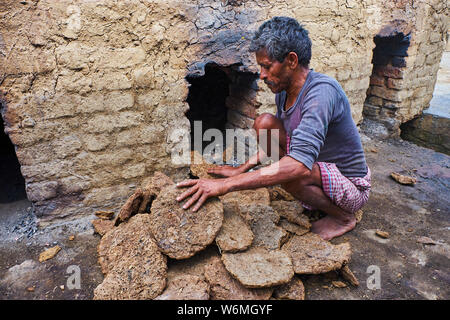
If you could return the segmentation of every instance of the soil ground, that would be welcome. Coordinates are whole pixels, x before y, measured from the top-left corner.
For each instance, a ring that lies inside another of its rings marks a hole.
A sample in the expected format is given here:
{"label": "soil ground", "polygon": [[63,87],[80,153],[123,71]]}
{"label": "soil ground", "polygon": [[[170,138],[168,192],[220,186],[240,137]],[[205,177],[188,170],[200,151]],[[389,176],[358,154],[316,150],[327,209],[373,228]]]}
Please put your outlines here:
{"label": "soil ground", "polygon": [[[448,236],[450,228],[450,156],[400,140],[379,141],[362,134],[367,160],[372,172],[373,187],[369,201],[364,208],[363,219],[352,232],[331,241],[335,243],[350,241],[353,251],[350,267],[360,282],[359,287],[334,288],[331,282],[337,279],[335,272],[314,276],[302,276],[306,289],[306,299],[450,299],[450,249]],[[25,200],[0,205],[0,299],[91,299],[95,288],[103,279],[97,260],[96,247],[101,238],[94,233],[90,222],[95,216],[57,224],[45,228],[37,226],[30,203]],[[416,177],[419,181],[413,186],[400,185],[389,176],[394,171]],[[80,289],[70,289],[67,284],[73,274],[67,272],[68,267],[74,265],[80,267]],[[58,244],[62,249],[55,257],[42,263],[38,261],[39,254],[46,249]],[[371,290],[367,284],[373,274],[369,266],[377,266],[380,271],[380,289]],[[440,244],[428,245],[416,242],[420,236],[430,237]],[[376,230],[387,231],[390,236],[386,240],[374,234]],[[68,240],[71,235],[75,236],[74,240]]]}

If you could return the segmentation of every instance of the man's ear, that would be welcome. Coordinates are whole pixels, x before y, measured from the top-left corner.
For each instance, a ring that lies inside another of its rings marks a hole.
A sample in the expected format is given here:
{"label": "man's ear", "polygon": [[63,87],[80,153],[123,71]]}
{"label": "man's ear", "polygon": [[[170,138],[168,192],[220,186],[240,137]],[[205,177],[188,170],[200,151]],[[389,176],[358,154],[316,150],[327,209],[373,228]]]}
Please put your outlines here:
{"label": "man's ear", "polygon": [[296,53],[294,52],[289,52],[287,56],[286,57],[286,61],[289,67],[289,68],[293,69],[297,68],[298,64],[298,57]]}

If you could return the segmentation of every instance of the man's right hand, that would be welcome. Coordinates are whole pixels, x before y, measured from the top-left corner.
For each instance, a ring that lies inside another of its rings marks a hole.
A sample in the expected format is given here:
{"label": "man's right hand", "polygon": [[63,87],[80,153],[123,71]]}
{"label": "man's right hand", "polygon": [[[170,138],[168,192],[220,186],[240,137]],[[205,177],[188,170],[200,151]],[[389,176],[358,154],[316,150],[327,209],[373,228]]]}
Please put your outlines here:
{"label": "man's right hand", "polygon": [[224,177],[230,177],[238,175],[244,172],[241,167],[234,167],[226,165],[222,166],[220,166],[212,168],[211,167],[208,171],[209,174],[215,174]]}

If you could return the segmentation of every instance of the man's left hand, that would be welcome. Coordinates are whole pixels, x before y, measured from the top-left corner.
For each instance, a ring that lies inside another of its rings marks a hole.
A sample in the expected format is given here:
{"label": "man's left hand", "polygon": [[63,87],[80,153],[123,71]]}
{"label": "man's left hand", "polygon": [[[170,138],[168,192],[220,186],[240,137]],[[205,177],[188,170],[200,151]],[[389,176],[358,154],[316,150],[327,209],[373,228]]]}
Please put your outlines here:
{"label": "man's left hand", "polygon": [[181,182],[177,184],[177,187],[191,187],[183,193],[177,197],[176,201],[181,201],[188,197],[191,197],[183,206],[184,209],[188,209],[192,204],[196,203],[192,211],[195,212],[199,209],[208,198],[222,195],[226,193],[226,189],[224,181],[226,179],[189,179]]}

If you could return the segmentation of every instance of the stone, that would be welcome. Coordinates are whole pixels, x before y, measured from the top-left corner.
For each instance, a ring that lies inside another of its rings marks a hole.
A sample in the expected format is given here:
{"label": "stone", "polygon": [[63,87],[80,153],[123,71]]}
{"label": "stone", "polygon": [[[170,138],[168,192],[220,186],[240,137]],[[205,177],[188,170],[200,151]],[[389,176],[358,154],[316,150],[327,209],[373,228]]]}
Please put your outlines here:
{"label": "stone", "polygon": [[300,236],[309,232],[310,229],[301,226],[290,222],[286,219],[285,218],[281,218],[279,222],[279,226],[285,230],[289,232]]}
{"label": "stone", "polygon": [[273,295],[273,297],[277,299],[298,300],[304,300],[305,298],[305,288],[302,281],[301,280],[298,276],[294,276],[290,282],[288,283],[275,288]]}
{"label": "stone", "polygon": [[94,291],[94,300],[145,299],[152,299],[161,294],[166,286],[167,270],[167,258],[160,252],[150,231],[151,217],[147,214],[137,214],[104,235],[98,246],[99,261],[102,271],[106,275],[103,281]]}
{"label": "stone", "polygon": [[279,216],[270,206],[258,204],[251,204],[247,205],[242,205],[240,209],[241,214],[249,223],[254,236],[252,246],[257,246],[264,247],[268,249],[279,249],[288,237],[288,233],[276,224],[279,220]]}
{"label": "stone", "polygon": [[196,252],[200,251],[213,242],[222,225],[223,217],[223,206],[217,198],[209,198],[196,213],[182,208],[182,204],[175,199],[183,192],[183,189],[178,188],[173,184],[162,189],[158,197],[153,201],[151,209],[150,216],[152,222],[150,228],[157,242],[158,246],[163,253],[174,259],[185,259],[193,256]]}
{"label": "stone", "polygon": [[231,207],[224,206],[224,219],[219,233],[216,237],[216,243],[220,250],[224,252],[234,252],[241,251],[245,250],[252,244],[254,236],[251,229],[240,215],[230,208]]}
{"label": "stone", "polygon": [[[20,264],[15,265],[11,267],[5,272],[4,272],[0,281],[0,285],[2,285],[2,290],[6,289],[10,291],[19,290],[23,290],[24,288],[31,287],[29,286],[38,279],[44,278],[48,271],[45,265],[40,263],[35,260],[29,259],[24,261]],[[35,289],[35,286],[32,286],[33,290]]]}
{"label": "stone", "polygon": [[61,249],[61,247],[57,245],[53,247],[46,250],[39,255],[39,262],[43,262],[53,258]]}
{"label": "stone", "polygon": [[191,275],[182,275],[168,281],[167,287],[161,295],[157,296],[154,300],[209,300],[209,287],[208,283],[203,280],[199,277]]}
{"label": "stone", "polygon": [[205,266],[204,275],[210,286],[210,300],[267,300],[271,297],[273,290],[272,288],[267,288],[253,289],[244,287],[239,281],[233,278],[225,268],[219,257],[215,257],[209,264]]}
{"label": "stone", "polygon": [[233,253],[224,253],[221,258],[227,271],[242,284],[248,288],[261,288],[274,286],[286,283],[290,281],[294,274],[293,266],[291,259],[287,253],[280,250],[271,250],[261,247],[254,247],[243,252]]}
{"label": "stone", "polygon": [[298,225],[304,228],[309,230],[311,226],[308,217],[303,214],[304,209],[298,201],[289,201],[279,200],[277,201],[272,201],[270,205],[280,216],[286,218],[290,222]]}
{"label": "stone", "polygon": [[105,220],[111,220],[114,216],[114,211],[108,211],[98,210],[100,211],[96,211],[95,214],[98,218]]}
{"label": "stone", "polygon": [[92,220],[91,222],[94,228],[94,231],[102,236],[106,234],[109,231],[114,228],[114,221],[101,219],[94,219],[96,220]]}
{"label": "stone", "polygon": [[287,201],[294,201],[295,199],[292,195],[281,187],[279,186],[272,186],[267,188],[269,193],[270,201],[284,200]]}
{"label": "stone", "polygon": [[388,232],[380,230],[376,230],[375,234],[380,237],[386,239],[390,237],[388,236],[390,236]]}
{"label": "stone", "polygon": [[302,236],[294,236],[289,239],[287,243],[283,245],[282,250],[289,254],[292,259],[294,270],[296,274],[320,274],[339,269],[350,260],[351,254],[351,248],[349,243],[345,243],[334,245],[324,240],[319,236],[313,233],[309,233]]}
{"label": "stone", "polygon": [[356,212],[355,213],[356,222],[358,223],[362,220],[363,216],[363,210],[359,209],[361,210],[359,210]]}
{"label": "stone", "polygon": [[440,243],[430,238],[425,236],[422,236],[417,239],[417,243],[420,243],[428,245],[435,245],[440,244]]}
{"label": "stone", "polygon": [[143,196],[143,194],[142,189],[138,188],[128,199],[124,205],[122,207],[116,219],[115,225],[119,225],[118,224],[127,220],[133,215],[137,213],[141,203]]}
{"label": "stone", "polygon": [[340,269],[340,273],[343,278],[351,284],[356,287],[357,286],[359,286],[359,281],[350,269],[347,264]]}
{"label": "stone", "polygon": [[393,179],[401,184],[406,185],[414,185],[417,181],[417,179],[415,178],[399,174],[400,173],[393,172],[392,171],[391,176]]}
{"label": "stone", "polygon": [[332,281],[332,285],[337,288],[343,288],[347,287],[347,284],[343,283],[345,282],[339,281]]}

